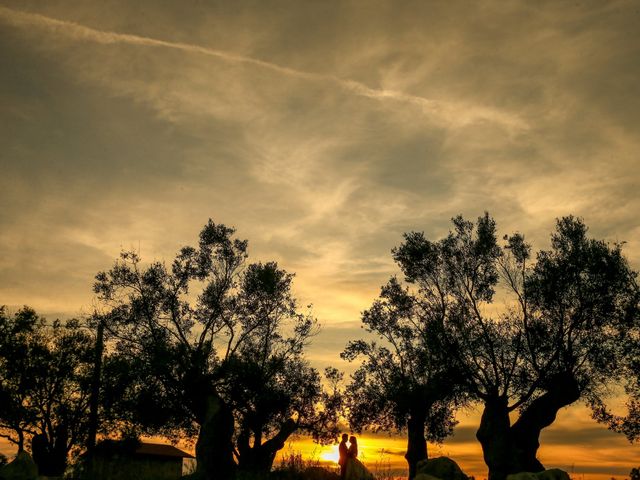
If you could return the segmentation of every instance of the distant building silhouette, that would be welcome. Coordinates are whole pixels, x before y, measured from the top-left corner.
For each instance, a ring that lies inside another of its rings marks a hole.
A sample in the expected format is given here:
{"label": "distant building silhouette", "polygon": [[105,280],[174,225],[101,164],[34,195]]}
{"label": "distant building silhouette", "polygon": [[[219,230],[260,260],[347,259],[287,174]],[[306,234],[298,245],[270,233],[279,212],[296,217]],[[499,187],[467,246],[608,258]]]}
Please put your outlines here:
{"label": "distant building silhouette", "polygon": [[122,480],[135,478],[137,480],[177,480],[182,476],[183,458],[195,458],[191,455],[171,445],[131,441],[127,440],[121,441],[105,440],[98,443],[91,455],[85,458],[86,477],[96,480]]}

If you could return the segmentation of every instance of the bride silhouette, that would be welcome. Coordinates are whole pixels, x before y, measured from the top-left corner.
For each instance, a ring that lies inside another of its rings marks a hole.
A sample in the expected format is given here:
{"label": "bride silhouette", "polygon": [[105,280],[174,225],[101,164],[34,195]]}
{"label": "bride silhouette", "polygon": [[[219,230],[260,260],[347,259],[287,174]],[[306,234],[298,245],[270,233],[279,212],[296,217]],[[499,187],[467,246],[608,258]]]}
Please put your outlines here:
{"label": "bride silhouette", "polygon": [[364,464],[357,459],[358,453],[358,448],[356,436],[352,436],[348,439],[350,444],[347,453],[346,469],[344,477],[345,480],[373,480],[373,476],[364,465]]}

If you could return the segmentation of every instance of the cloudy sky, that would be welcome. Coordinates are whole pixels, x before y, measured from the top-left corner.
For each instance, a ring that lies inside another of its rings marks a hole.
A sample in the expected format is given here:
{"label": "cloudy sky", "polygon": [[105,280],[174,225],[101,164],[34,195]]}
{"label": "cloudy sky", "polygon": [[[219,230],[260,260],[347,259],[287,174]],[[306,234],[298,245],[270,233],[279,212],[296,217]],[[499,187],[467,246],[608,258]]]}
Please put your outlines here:
{"label": "cloudy sky", "polygon": [[[422,230],[433,239],[446,233],[451,217],[460,213],[472,219],[488,209],[503,232],[520,230],[538,247],[545,247],[556,216],[581,215],[597,237],[626,242],[625,252],[635,268],[640,268],[640,60],[640,3],[628,1],[591,2],[253,1],[0,0],[0,305],[31,305],[46,315],[75,315],[92,310],[91,281],[96,272],[109,267],[122,248],[138,248],[145,259],[170,259],[180,246],[193,243],[207,218],[236,227],[240,237],[249,239],[252,259],[275,260],[296,275],[296,292],[326,326],[309,353],[316,366],[341,365],[337,356],[347,338],[358,335],[359,316],[394,269],[389,252],[407,230]],[[640,462],[639,450],[590,421],[580,406],[566,410],[542,440],[545,463],[571,468],[588,477],[624,475]],[[473,412],[461,416],[463,428],[444,449],[477,448],[470,433],[477,418]],[[466,469],[482,473],[472,458]]]}

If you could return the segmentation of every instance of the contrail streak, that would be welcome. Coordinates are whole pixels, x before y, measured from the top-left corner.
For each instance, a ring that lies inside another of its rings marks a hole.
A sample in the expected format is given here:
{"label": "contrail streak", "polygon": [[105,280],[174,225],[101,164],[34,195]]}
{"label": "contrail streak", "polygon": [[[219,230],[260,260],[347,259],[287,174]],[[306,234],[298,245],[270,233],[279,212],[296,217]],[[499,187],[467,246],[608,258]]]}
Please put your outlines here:
{"label": "contrail streak", "polygon": [[438,101],[394,90],[372,88],[361,82],[341,78],[334,75],[308,72],[245,56],[188,43],[174,42],[130,34],[120,33],[95,29],[74,22],[61,20],[38,14],[15,10],[0,5],[0,18],[17,27],[30,26],[45,27],[52,31],[80,40],[90,41],[101,44],[124,44],[173,49],[202,55],[233,63],[251,65],[287,76],[307,80],[333,83],[343,90],[347,91],[359,96],[380,100],[390,100],[415,105],[425,113],[435,115],[448,123],[465,124],[480,120],[495,122],[511,129],[522,129],[528,126],[516,116],[490,108],[459,103]]}

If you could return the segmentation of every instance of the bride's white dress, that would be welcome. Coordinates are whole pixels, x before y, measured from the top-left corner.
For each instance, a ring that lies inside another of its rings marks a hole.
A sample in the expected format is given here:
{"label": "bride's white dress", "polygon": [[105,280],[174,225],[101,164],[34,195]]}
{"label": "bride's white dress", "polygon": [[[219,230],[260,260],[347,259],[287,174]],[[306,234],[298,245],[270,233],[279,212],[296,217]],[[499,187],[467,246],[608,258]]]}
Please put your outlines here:
{"label": "bride's white dress", "polygon": [[350,457],[347,461],[346,465],[346,469],[345,476],[344,480],[373,480],[374,478],[370,471],[365,467],[363,463],[356,458]]}

